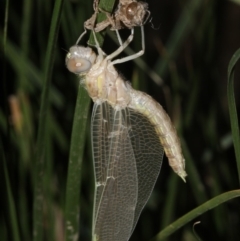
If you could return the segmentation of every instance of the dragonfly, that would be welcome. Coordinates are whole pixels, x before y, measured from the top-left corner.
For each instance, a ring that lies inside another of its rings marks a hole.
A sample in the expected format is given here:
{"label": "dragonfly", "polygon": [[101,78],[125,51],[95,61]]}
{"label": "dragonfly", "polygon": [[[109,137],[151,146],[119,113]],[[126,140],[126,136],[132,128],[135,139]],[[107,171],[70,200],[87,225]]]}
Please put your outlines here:
{"label": "dragonfly", "polygon": [[107,56],[100,47],[96,37],[95,31],[93,31],[97,51],[97,55],[92,48],[78,45],[79,39],[75,45],[71,47],[66,57],[66,65],[69,71],[81,77],[81,83],[87,91],[94,103],[91,121],[91,131],[95,184],[94,208],[93,213],[92,236],[92,241],[125,241],[129,240],[139,218],[141,212],[149,198],[158,177],[161,167],[164,150],[168,158],[169,163],[173,170],[185,181],[186,174],[185,169],[185,161],[183,157],[179,139],[169,117],[160,104],[147,94],[132,88],[131,84],[123,79],[115,69],[114,65],[135,59],[144,53],[144,29],[141,25],[142,43],[142,50],[132,55],[119,59],[115,59],[130,43],[133,39],[134,33],[134,28],[131,29],[131,33],[125,41],[119,40],[120,45],[117,50]]}

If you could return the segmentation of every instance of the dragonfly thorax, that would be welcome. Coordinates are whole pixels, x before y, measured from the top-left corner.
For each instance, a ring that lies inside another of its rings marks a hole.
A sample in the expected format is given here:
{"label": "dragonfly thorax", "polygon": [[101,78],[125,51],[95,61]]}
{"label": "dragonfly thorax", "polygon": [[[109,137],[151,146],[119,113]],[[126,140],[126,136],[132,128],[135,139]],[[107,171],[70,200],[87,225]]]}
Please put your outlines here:
{"label": "dragonfly thorax", "polygon": [[84,82],[84,85],[94,102],[102,102],[107,101],[112,107],[121,109],[126,107],[130,103],[129,85],[125,82],[111,63],[111,61],[104,58],[99,58],[86,75]]}
{"label": "dragonfly thorax", "polygon": [[69,52],[66,57],[66,65],[69,71],[79,75],[85,77],[81,82],[94,102],[102,102],[106,101],[112,106],[119,109],[124,108],[129,104],[130,100],[130,95],[128,90],[128,86],[118,73],[111,62],[111,60],[108,60],[103,52],[101,52],[102,54],[97,56],[91,48],[75,45],[70,48]]}

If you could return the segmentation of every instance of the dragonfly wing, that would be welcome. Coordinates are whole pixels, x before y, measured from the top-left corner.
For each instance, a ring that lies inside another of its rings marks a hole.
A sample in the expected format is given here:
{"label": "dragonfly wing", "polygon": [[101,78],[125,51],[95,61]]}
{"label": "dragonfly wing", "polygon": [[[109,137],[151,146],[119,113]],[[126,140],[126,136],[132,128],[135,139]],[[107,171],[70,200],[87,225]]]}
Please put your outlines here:
{"label": "dragonfly wing", "polygon": [[110,144],[108,140],[108,133],[110,128],[109,124],[110,124],[108,113],[109,113],[109,106],[104,103],[100,104],[95,103],[93,108],[92,115],[91,130],[92,140],[93,162],[94,167],[95,183],[95,193],[93,215],[93,226],[95,226],[97,211],[99,207],[102,193],[106,185],[107,175],[107,161],[109,150],[109,146]]}
{"label": "dragonfly wing", "polygon": [[156,181],[160,171],[164,152],[159,136],[156,131],[155,126],[150,122],[149,117],[143,115],[136,110],[129,108],[131,129],[129,133],[131,140],[132,146],[134,151],[137,169],[138,177],[138,196],[133,225],[131,230],[133,231],[135,227],[139,217],[142,210],[149,198],[151,194]]}
{"label": "dragonfly wing", "polygon": [[93,239],[100,241],[127,241],[132,233],[132,229],[135,217],[135,210],[137,202],[138,189],[137,170],[134,151],[131,144],[131,140],[129,135],[130,125],[130,121],[128,109],[118,110],[114,109],[106,102],[99,104],[94,104],[92,119],[92,141],[94,161],[95,177],[96,184],[95,195],[93,221]]}

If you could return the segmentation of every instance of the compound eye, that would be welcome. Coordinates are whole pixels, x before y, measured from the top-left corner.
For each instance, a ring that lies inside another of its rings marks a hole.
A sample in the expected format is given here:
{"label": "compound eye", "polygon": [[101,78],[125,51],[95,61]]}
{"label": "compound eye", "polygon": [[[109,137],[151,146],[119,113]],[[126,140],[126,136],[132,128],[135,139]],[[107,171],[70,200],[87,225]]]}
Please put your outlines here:
{"label": "compound eye", "polygon": [[66,61],[66,65],[69,71],[75,73],[75,74],[79,74],[87,71],[91,68],[92,64],[91,62],[85,59],[79,57],[75,57],[69,58],[67,55]]}

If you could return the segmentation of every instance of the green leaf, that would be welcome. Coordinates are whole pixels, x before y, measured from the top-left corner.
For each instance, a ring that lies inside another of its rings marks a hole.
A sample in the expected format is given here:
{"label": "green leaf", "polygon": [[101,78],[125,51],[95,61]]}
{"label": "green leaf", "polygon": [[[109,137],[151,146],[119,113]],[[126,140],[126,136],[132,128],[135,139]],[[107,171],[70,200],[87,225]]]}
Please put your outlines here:
{"label": "green leaf", "polygon": [[3,183],[6,188],[6,194],[3,195],[7,197],[5,197],[8,204],[8,208],[7,213],[9,213],[9,222],[12,232],[8,234],[12,239],[14,241],[20,241],[20,236],[18,222],[17,213],[14,198],[12,191],[9,175],[4,154],[2,145],[2,141],[0,139],[0,155],[1,163],[0,161],[1,169],[1,173],[4,176]]}
{"label": "green leaf", "polygon": [[[115,0],[103,0],[99,2],[99,8],[107,12],[111,13],[114,6]],[[96,35],[97,39],[100,46],[102,46],[104,39],[106,31],[102,31],[98,33],[96,33]],[[99,13],[97,19],[97,23],[99,23],[106,19],[106,14],[102,13]],[[96,45],[92,33],[89,39],[88,44],[94,46]]]}
{"label": "green leaf", "polygon": [[191,211],[174,222],[172,223],[159,233],[153,240],[154,241],[158,241],[163,240],[175,232],[189,222],[195,218],[210,210],[227,201],[237,197],[240,197],[240,190],[233,190],[235,191],[230,191],[222,194],[216,197],[215,197],[196,208]]}
{"label": "green leaf", "polygon": [[67,180],[66,201],[65,220],[66,218],[65,231],[65,240],[68,241],[76,240],[79,235],[79,226],[80,204],[80,192],[81,176],[83,156],[85,142],[86,128],[90,103],[90,99],[85,89],[84,90],[80,84],[79,86],[79,87],[75,111],[72,132],[71,141],[70,154],[69,159]]}
{"label": "green leaf", "polygon": [[165,58],[164,59],[160,58],[156,63],[153,69],[159,75],[164,78],[164,74],[165,76],[167,69],[168,71],[168,66],[171,59],[175,58],[175,57],[180,49],[181,46],[188,35],[190,31],[194,25],[194,20],[197,15],[196,14],[200,7],[203,2],[200,0],[197,0],[193,1],[188,1],[188,4],[187,4],[174,29],[166,46],[166,50],[167,54]]}
{"label": "green leaf", "polygon": [[239,184],[240,182],[240,143],[239,128],[237,112],[235,101],[234,90],[234,70],[237,62],[239,61],[240,57],[240,49],[238,49],[234,54],[231,59],[228,68],[228,85],[227,87],[228,101],[230,118],[232,134],[233,142],[235,153],[237,165],[239,180]]}
{"label": "green leaf", "polygon": [[46,164],[46,138],[48,133],[47,126],[47,120],[49,104],[49,94],[50,86],[52,75],[53,64],[55,51],[55,46],[57,39],[60,21],[62,9],[63,4],[64,0],[56,0],[53,11],[49,34],[47,50],[46,51],[46,56],[44,70],[44,80],[41,102],[39,118],[39,123],[37,139],[37,145],[35,165],[34,195],[33,226],[33,241],[43,241],[43,205],[44,201],[43,190],[44,181],[43,177]]}

